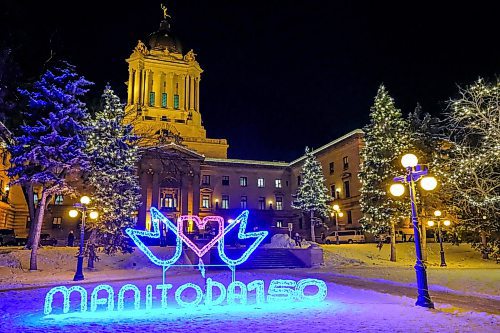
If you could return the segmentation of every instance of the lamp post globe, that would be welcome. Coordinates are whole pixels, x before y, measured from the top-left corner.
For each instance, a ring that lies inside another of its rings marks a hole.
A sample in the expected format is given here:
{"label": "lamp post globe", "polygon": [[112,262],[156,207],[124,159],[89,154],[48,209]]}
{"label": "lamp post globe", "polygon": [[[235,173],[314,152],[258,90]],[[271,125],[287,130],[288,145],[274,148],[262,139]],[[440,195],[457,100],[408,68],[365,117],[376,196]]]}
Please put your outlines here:
{"label": "lamp post globe", "polygon": [[336,211],[339,211],[340,208],[338,204],[334,204],[336,205],[333,205],[333,209]]}
{"label": "lamp post globe", "polygon": [[451,225],[451,221],[449,220],[444,220],[443,223],[445,226],[450,226]]}
{"label": "lamp post globe", "polygon": [[439,210],[434,211],[434,216],[439,217],[443,216],[442,215],[442,212]]}
{"label": "lamp post globe", "polygon": [[427,177],[423,177],[420,181],[420,185],[423,189],[427,191],[430,191],[434,190],[437,186],[437,181],[435,177],[429,176],[425,176]]}
{"label": "lamp post globe", "polygon": [[390,187],[390,193],[394,196],[398,197],[403,195],[405,192],[405,188],[403,184],[397,183],[396,184],[392,184]]}
{"label": "lamp post globe", "polygon": [[91,201],[89,197],[87,196],[82,196],[80,199],[80,203],[84,205],[88,205],[90,202]]}
{"label": "lamp post globe", "polygon": [[90,218],[95,220],[96,219],[97,219],[99,215],[97,211],[91,211],[89,214],[89,216]]}
{"label": "lamp post globe", "polygon": [[433,222],[435,221],[429,220],[427,223],[427,224],[429,227],[433,227],[435,223]]}
{"label": "lamp post globe", "polygon": [[402,157],[401,162],[401,164],[406,168],[411,167],[415,167],[418,163],[418,158],[413,154],[406,154]]}
{"label": "lamp post globe", "polygon": [[69,211],[69,216],[73,218],[77,217],[78,213],[78,211],[74,209],[73,209]]}

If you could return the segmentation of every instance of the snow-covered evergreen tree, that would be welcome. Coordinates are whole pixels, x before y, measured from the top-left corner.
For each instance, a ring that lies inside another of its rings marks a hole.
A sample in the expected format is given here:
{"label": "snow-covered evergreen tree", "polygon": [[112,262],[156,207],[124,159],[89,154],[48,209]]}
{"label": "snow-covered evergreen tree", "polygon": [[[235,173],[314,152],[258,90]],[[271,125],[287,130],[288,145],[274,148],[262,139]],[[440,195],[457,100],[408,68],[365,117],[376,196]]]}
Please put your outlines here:
{"label": "snow-covered evergreen tree", "polygon": [[364,229],[375,234],[391,231],[391,260],[396,261],[395,246],[395,225],[400,217],[408,215],[409,210],[405,200],[394,199],[388,192],[389,187],[393,182],[393,178],[403,173],[400,159],[404,153],[408,152],[409,144],[409,137],[408,126],[400,110],[395,107],[394,102],[383,85],[381,85],[370,113],[370,123],[364,127],[364,145],[361,151],[362,163],[359,175],[362,184],[360,202],[363,217],[361,221]]}
{"label": "snow-covered evergreen tree", "polygon": [[88,126],[93,130],[89,131],[87,151],[90,157],[90,168],[88,179],[93,191],[93,203],[100,212],[99,219],[89,225],[93,230],[89,250],[89,264],[92,265],[95,252],[93,246],[97,245],[102,246],[107,254],[112,254],[117,251],[128,252],[132,250],[129,244],[128,239],[124,231],[125,228],[134,226],[136,213],[140,204],[140,190],[137,172],[137,165],[139,158],[139,153],[137,143],[137,138],[133,133],[133,126],[123,124],[125,113],[119,99],[108,84],[105,89],[102,98],[102,106]]}
{"label": "snow-covered evergreen tree", "polygon": [[[28,99],[27,113],[32,122],[21,127],[23,134],[14,138],[15,143],[10,146],[12,166],[9,170],[9,176],[14,179],[14,183],[38,188],[41,196],[36,207],[34,224],[30,237],[32,248],[30,263],[30,270],[37,270],[37,251],[46,207],[55,193],[71,193],[75,190],[67,181],[67,177],[87,165],[87,156],[85,152],[85,140],[84,135],[85,127],[83,123],[88,116],[86,107],[81,99],[88,90],[87,87],[92,84],[77,73],[73,65],[63,62],[45,72],[30,90],[20,90],[21,95]],[[28,194],[33,197],[33,192]]]}
{"label": "snow-covered evergreen tree", "polygon": [[483,253],[483,257],[487,258],[489,253],[499,252],[500,244],[500,101],[500,80],[490,83],[481,79],[466,88],[460,89],[458,97],[450,101],[450,106],[447,119],[451,128],[452,156],[449,162],[450,178],[448,189],[452,192],[453,205],[458,212],[459,222],[457,226],[465,240],[477,248]]}
{"label": "snow-covered evergreen tree", "polygon": [[316,214],[322,216],[327,217],[330,209],[328,203],[332,198],[328,195],[328,190],[325,185],[325,180],[321,165],[308,147],[305,148],[306,158],[301,170],[301,182],[294,197],[294,201],[291,203],[293,208],[302,210],[304,213],[309,215],[311,224],[311,237],[312,241],[315,241],[315,228],[316,224],[314,216]]}

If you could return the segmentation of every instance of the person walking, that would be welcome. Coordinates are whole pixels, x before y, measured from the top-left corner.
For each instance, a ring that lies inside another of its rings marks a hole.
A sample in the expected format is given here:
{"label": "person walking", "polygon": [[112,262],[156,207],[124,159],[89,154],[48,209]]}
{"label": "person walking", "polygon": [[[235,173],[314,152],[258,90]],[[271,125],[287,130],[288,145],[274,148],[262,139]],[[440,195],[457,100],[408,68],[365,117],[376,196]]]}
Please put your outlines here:
{"label": "person walking", "polygon": [[297,246],[301,247],[301,238],[298,232],[296,232],[294,236],[295,244]]}
{"label": "person walking", "polygon": [[73,232],[73,230],[71,230],[68,235],[67,244],[68,247],[73,247],[74,242],[75,238],[75,236]]}

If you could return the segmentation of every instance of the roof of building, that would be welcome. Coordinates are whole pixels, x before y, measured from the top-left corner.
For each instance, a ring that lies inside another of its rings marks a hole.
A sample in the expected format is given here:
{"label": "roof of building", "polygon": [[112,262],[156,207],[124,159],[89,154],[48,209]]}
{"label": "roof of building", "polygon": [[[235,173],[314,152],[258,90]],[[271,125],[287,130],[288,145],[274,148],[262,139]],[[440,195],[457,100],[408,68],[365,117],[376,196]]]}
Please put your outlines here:
{"label": "roof of building", "polygon": [[148,45],[151,49],[167,50],[172,53],[178,53],[182,54],[182,45],[180,41],[171,31],[170,17],[166,17],[161,21],[159,29],[155,32],[151,33],[148,37],[147,41]]}
{"label": "roof of building", "polygon": [[285,162],[271,161],[266,161],[248,160],[234,159],[212,158],[207,158],[209,157],[205,158],[205,162],[214,163],[218,163],[239,164],[253,165],[268,166],[283,167],[287,167],[289,164]]}
{"label": "roof of building", "polygon": [[[343,141],[354,135],[359,134],[364,134],[364,132],[360,129],[356,129],[352,131],[318,148],[313,150],[312,153],[314,155],[326,149]],[[289,163],[289,167],[295,164],[300,162],[305,159],[306,155],[304,155],[296,159]]]}

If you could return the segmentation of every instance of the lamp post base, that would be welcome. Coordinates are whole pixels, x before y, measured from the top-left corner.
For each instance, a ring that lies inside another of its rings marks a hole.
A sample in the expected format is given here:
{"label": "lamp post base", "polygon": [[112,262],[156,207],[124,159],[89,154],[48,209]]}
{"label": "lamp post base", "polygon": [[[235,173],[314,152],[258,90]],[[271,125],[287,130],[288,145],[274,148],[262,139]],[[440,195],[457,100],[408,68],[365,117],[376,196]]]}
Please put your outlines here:
{"label": "lamp post base", "polygon": [[434,308],[434,304],[433,303],[430,299],[430,298],[423,297],[419,296],[415,304],[417,306],[419,306],[433,309]]}
{"label": "lamp post base", "polygon": [[418,296],[415,305],[428,308],[434,308],[434,305],[428,292],[427,277],[425,267],[422,263],[420,264],[417,263],[414,268],[415,268],[417,280]]}
{"label": "lamp post base", "polygon": [[83,269],[83,257],[79,256],[78,259],[77,265],[77,269],[74,276],[73,281],[79,281],[84,280]]}

